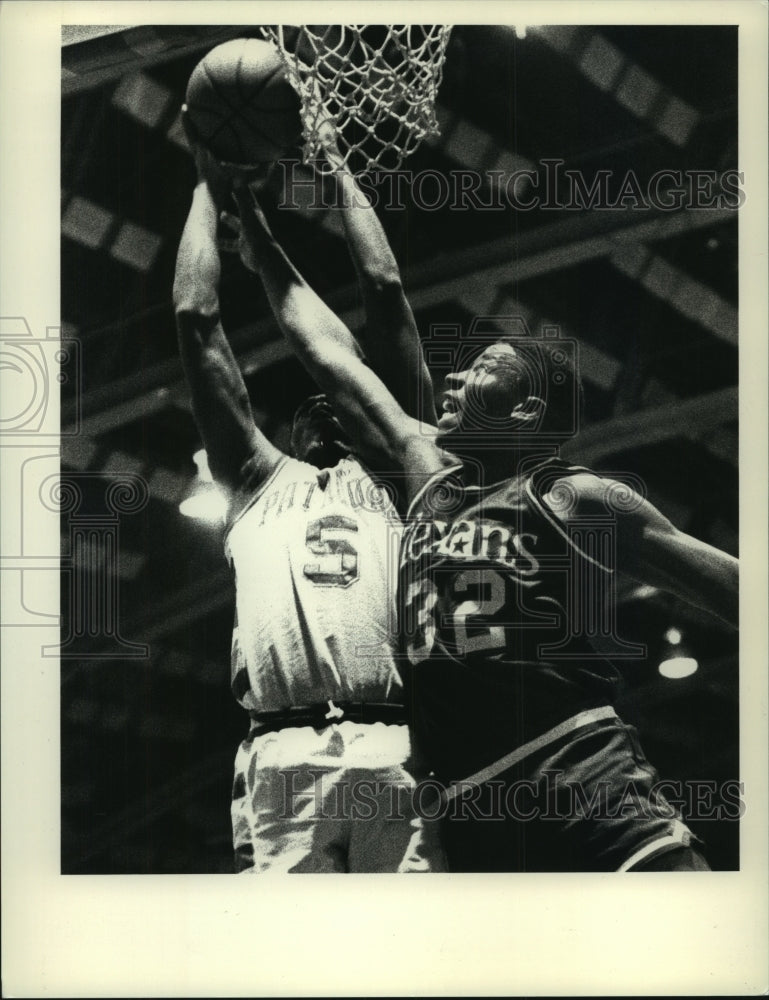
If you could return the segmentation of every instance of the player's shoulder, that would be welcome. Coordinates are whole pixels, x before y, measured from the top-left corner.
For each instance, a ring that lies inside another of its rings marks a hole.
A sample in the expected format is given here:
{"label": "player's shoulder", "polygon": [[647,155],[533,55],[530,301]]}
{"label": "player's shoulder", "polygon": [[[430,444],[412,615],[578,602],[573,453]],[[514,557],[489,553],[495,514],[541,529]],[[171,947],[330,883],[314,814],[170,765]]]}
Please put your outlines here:
{"label": "player's shoulder", "polygon": [[338,481],[346,481],[351,484],[356,483],[367,493],[378,488],[385,478],[377,471],[372,469],[352,453],[340,459],[333,468],[326,471],[335,475]]}
{"label": "player's shoulder", "polygon": [[397,454],[386,454],[364,466],[377,482],[381,482],[393,491],[397,508],[402,517],[415,506],[430,483],[455,469],[461,464],[458,459],[441,448],[436,441],[437,428],[408,417],[409,429],[398,442]]}
{"label": "player's shoulder", "polygon": [[644,499],[629,485],[609,475],[604,475],[585,468],[571,467],[553,475],[541,493],[541,498],[551,511],[562,519],[632,512],[640,509]]}
{"label": "player's shoulder", "polygon": [[462,464],[454,457],[453,463],[447,462],[434,469],[427,469],[423,471],[412,471],[408,478],[407,485],[409,500],[407,511],[408,516],[440,515],[458,511],[466,502],[467,486],[464,480]]}
{"label": "player's shoulder", "polygon": [[575,470],[573,471],[563,471],[553,476],[549,485],[549,490],[560,489],[569,489],[574,492],[576,498],[587,502],[601,499],[613,481],[604,477],[597,473],[590,470]]}
{"label": "player's shoulder", "polygon": [[369,477],[371,474],[365,465],[353,454],[348,454],[340,459],[335,468],[344,475],[348,475],[358,477]]}
{"label": "player's shoulder", "polygon": [[398,458],[401,466],[407,470],[417,470],[431,474],[458,462],[456,457],[447,452],[438,441],[439,430],[436,426],[413,418],[409,418],[407,431],[399,441],[399,453]]}

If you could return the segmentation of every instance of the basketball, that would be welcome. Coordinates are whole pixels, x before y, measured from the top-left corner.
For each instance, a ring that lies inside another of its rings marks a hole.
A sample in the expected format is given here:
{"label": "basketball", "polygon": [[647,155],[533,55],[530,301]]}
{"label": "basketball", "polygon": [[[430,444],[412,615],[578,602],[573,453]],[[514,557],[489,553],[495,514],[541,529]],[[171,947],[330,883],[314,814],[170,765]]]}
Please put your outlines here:
{"label": "basketball", "polygon": [[282,59],[276,48],[268,42],[252,38],[243,38],[226,42],[211,50],[198,64],[191,75],[186,89],[186,101],[188,117],[201,142],[218,160],[251,165],[273,161],[284,155],[301,138],[300,101],[286,76]]}

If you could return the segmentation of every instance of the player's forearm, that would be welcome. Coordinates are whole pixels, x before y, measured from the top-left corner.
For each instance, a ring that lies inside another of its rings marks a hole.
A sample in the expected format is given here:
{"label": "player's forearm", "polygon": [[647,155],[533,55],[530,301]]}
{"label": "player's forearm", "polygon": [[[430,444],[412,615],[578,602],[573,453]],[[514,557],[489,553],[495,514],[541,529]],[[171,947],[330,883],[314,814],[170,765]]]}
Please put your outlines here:
{"label": "player's forearm", "polygon": [[555,483],[543,499],[558,517],[559,508],[563,510],[562,496],[575,494],[576,502],[564,520],[605,516],[607,510],[615,512],[616,568],[642,583],[673,594],[737,627],[739,604],[739,563],[734,557],[678,529],[654,506],[619,482],[585,472]]}
{"label": "player's forearm", "polygon": [[367,195],[359,186],[351,173],[345,167],[338,167],[333,174],[337,195],[336,203],[340,212],[352,261],[360,280],[380,290],[393,285],[400,287],[401,279],[398,265],[382,225]]}
{"label": "player's forearm", "polygon": [[218,294],[221,266],[216,237],[218,213],[207,184],[201,182],[195,187],[191,206],[178,248],[173,291],[173,300],[176,313],[200,313],[209,317],[218,314],[219,305]]}
{"label": "player's forearm", "polygon": [[717,617],[736,628],[739,624],[739,564],[736,558],[661,522],[647,524],[642,537],[634,575],[640,581],[667,591]]}
{"label": "player's forearm", "polygon": [[[670,570],[671,578],[669,589],[688,602],[705,610],[736,628],[739,626],[739,564],[737,559],[708,545],[690,540],[688,536],[680,534],[678,545],[683,551],[679,560],[671,560]],[[662,567],[662,573],[666,571],[667,567]]]}
{"label": "player's forearm", "polygon": [[266,291],[272,310],[284,336],[314,376],[329,348],[341,348],[353,356],[359,356],[357,346],[349,330],[308,284],[287,256],[273,235],[261,210],[253,201],[247,191],[240,189],[236,193],[244,234],[252,250],[257,270]]}
{"label": "player's forearm", "polygon": [[371,366],[382,379],[407,413],[432,423],[436,420],[431,379],[422,354],[416,322],[403,290],[400,270],[382,225],[369,199],[350,172],[339,165],[327,151],[329,162],[335,167],[334,180],[347,243],[361,289],[365,310],[365,323],[356,335]]}
{"label": "player's forearm", "polygon": [[736,559],[730,559],[730,566],[721,568],[713,579],[706,580],[704,585],[699,591],[694,593],[690,599],[696,604],[735,628],[739,628],[739,565]]}
{"label": "player's forearm", "polygon": [[274,242],[264,248],[259,272],[276,319],[286,340],[313,377],[328,390],[327,359],[331,351],[340,351],[352,358],[360,356],[357,345],[349,330],[316,294],[289,260],[280,246]]}

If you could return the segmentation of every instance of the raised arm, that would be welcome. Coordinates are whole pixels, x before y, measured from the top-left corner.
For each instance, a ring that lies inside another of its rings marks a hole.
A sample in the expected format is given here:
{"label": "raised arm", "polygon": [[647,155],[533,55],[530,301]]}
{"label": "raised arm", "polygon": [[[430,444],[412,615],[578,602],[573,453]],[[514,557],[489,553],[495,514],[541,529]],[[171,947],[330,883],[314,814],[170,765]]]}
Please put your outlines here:
{"label": "raised arm", "polygon": [[177,256],[173,295],[180,354],[191,393],[194,416],[203,440],[212,474],[218,483],[229,491],[237,490],[247,473],[250,484],[267,477],[283,454],[269,442],[255,425],[247,391],[240,369],[221,325],[219,303],[220,257],[216,240],[217,234],[218,209],[207,181],[200,179],[194,190],[189,214],[183,231]]}
{"label": "raised arm", "polygon": [[381,223],[369,199],[345,165],[332,132],[321,135],[325,156],[333,170],[332,174],[337,196],[335,201],[342,218],[347,244],[356,272],[364,304],[365,324],[357,338],[370,365],[388,387],[405,412],[432,425],[437,422],[431,378],[422,353],[416,322],[403,288],[400,271]]}
{"label": "raised arm", "polygon": [[242,237],[252,252],[249,264],[261,277],[276,319],[287,341],[321,389],[333,400],[335,411],[349,438],[354,451],[373,470],[394,472],[406,468],[413,472],[423,462],[434,463],[437,450],[416,419],[408,416],[366,360],[348,328],[319,297],[293,265],[274,237],[257,202],[247,187],[235,179],[234,189],[242,227]]}
{"label": "raised arm", "polygon": [[[650,503],[638,496],[632,497],[623,485],[594,475],[580,474],[565,481],[577,490],[577,502],[570,514],[571,518],[610,511],[616,515],[616,542],[617,568],[641,582],[672,593],[686,601],[707,611],[736,628],[739,624],[739,564],[737,559],[718,549],[679,530]],[[618,488],[624,493],[622,508],[628,507],[626,512],[619,511],[612,498]],[[551,490],[557,499],[560,480]],[[557,514],[559,508],[557,500],[549,504]]]}

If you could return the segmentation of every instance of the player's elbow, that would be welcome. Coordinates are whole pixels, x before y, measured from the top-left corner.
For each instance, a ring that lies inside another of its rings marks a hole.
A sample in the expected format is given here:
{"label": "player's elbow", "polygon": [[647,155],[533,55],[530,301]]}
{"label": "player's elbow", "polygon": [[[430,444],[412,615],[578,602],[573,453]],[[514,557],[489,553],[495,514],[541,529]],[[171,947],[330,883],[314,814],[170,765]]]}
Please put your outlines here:
{"label": "player's elbow", "polygon": [[394,259],[368,265],[361,268],[360,277],[361,282],[367,294],[376,296],[383,300],[389,300],[399,298],[403,295],[403,287],[401,275]]}
{"label": "player's elbow", "polygon": [[202,316],[210,316],[219,311],[218,285],[219,281],[219,259],[210,254],[202,253],[192,255],[180,251],[173,283],[172,300],[175,314],[198,314]]}
{"label": "player's elbow", "polygon": [[358,345],[354,342],[349,344],[330,344],[315,353],[315,368],[319,377],[328,384],[334,385],[345,384],[359,365],[366,365]]}
{"label": "player's elbow", "polygon": [[184,297],[174,301],[174,311],[178,336],[182,344],[190,344],[197,341],[202,345],[208,341],[211,335],[219,326],[220,318],[218,301],[204,301],[194,298]]}
{"label": "player's elbow", "polygon": [[356,344],[347,345],[327,344],[321,349],[314,348],[306,359],[307,367],[323,391],[335,398],[352,383],[356,382],[362,368],[367,367],[360,351]]}
{"label": "player's elbow", "polygon": [[172,297],[174,312],[178,322],[183,323],[198,319],[209,320],[219,317],[219,302],[217,290],[210,282],[189,280],[185,277],[177,275],[174,283]]}

